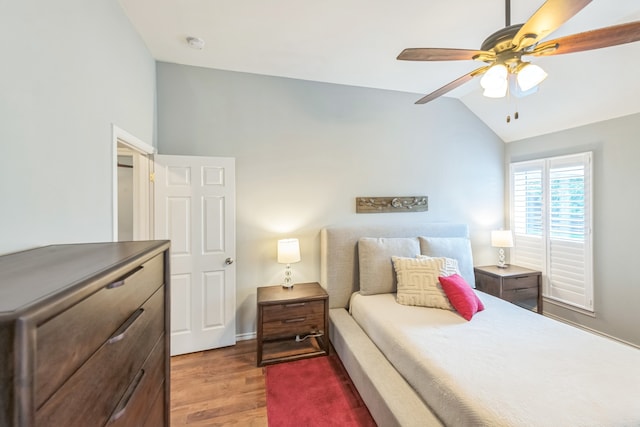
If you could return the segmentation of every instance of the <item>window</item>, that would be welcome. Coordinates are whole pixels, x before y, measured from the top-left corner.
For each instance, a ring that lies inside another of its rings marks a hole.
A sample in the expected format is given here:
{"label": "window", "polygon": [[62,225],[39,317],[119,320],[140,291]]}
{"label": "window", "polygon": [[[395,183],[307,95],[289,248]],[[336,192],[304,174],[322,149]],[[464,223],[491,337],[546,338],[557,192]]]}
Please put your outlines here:
{"label": "window", "polygon": [[515,242],[511,257],[514,264],[539,270],[543,272],[543,296],[593,312],[592,235],[592,181],[591,152],[574,155],[513,163],[510,167],[510,218]]}

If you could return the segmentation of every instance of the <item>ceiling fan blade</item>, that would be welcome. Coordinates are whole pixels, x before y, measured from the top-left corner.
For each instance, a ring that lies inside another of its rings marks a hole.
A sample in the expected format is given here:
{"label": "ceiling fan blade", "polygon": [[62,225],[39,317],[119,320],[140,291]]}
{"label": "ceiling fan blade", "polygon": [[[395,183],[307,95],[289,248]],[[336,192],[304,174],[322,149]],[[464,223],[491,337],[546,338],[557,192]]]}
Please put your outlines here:
{"label": "ceiling fan blade", "polygon": [[424,104],[431,101],[452,90],[458,87],[471,80],[476,76],[481,74],[487,71],[491,66],[485,66],[474,70],[464,75],[442,87],[418,100],[414,104]]}
{"label": "ceiling fan blade", "polygon": [[634,42],[640,40],[640,21],[627,23],[603,28],[558,38],[538,44],[530,54],[536,56],[553,55],[570,53],[597,49]]}
{"label": "ceiling fan blade", "polygon": [[551,33],[589,4],[593,0],[547,0],[529,19],[521,28],[512,40],[512,43],[516,51],[520,51],[532,45],[541,40]]}
{"label": "ceiling fan blade", "polygon": [[[437,61],[460,60],[473,60],[482,55],[482,58],[491,57],[495,58],[495,53],[487,51],[478,50],[460,49],[436,48],[409,48],[404,50],[397,56],[397,60],[423,61]],[[486,59],[480,59],[484,61]]]}

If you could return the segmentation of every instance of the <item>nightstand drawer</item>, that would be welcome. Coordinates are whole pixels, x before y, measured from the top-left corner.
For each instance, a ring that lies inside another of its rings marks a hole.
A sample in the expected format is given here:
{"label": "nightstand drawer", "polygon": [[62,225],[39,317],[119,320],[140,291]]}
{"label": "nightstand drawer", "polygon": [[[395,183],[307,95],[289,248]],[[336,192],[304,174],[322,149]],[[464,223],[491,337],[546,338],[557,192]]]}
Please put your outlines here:
{"label": "nightstand drawer", "polygon": [[312,332],[316,332],[324,328],[324,316],[323,312],[318,314],[303,315],[296,317],[292,317],[285,319],[268,322],[263,323],[263,338],[268,339],[284,337],[288,337],[300,334],[306,334]]}
{"label": "nightstand drawer", "polygon": [[502,297],[505,300],[511,302],[517,302],[526,300],[537,299],[538,295],[538,287],[532,288],[519,288],[508,290],[503,290]]}
{"label": "nightstand drawer", "polygon": [[524,289],[529,289],[533,288],[537,294],[538,282],[538,275],[523,275],[519,276],[504,278],[503,283],[503,293],[507,293],[511,291],[518,291]]}
{"label": "nightstand drawer", "polygon": [[323,318],[325,301],[309,301],[305,302],[296,302],[263,306],[263,322],[284,321],[313,315],[317,315],[321,318]]}

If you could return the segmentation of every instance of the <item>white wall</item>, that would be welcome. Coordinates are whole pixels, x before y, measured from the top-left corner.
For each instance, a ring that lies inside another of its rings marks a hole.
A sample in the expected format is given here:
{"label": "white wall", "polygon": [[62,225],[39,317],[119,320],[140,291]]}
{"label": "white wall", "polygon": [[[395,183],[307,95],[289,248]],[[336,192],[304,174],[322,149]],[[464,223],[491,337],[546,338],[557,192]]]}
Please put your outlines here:
{"label": "white wall", "polygon": [[[445,98],[423,106],[414,105],[417,95],[213,70],[158,62],[158,149],[161,154],[178,154],[235,157],[237,186],[237,267],[238,335],[255,332],[255,287],[280,283],[283,266],[276,263],[276,240],[285,237],[300,238],[302,261],[293,265],[295,281],[319,281],[319,230],[326,225],[348,222],[399,221],[443,221],[468,223],[471,229],[476,264],[495,263],[495,253],[489,246],[489,230],[503,226],[503,142],[457,100]],[[355,196],[398,196],[425,195],[429,197],[429,211],[424,213],[355,214]]]}
{"label": "white wall", "polygon": [[22,0],[3,3],[0,14],[0,179],[0,195],[2,199],[0,213],[0,254],[51,243],[103,241],[112,239],[112,204],[113,160],[111,127],[112,123],[150,144],[154,142],[155,118],[155,62],[115,0],[63,0],[49,1]]}
{"label": "white wall", "polygon": [[640,145],[638,138],[640,134],[640,113],[547,135],[507,144],[506,155],[507,162],[589,151],[593,151],[594,213],[593,245],[594,249],[594,294],[595,318],[547,303],[544,308],[546,312],[640,346],[640,312],[637,307],[640,296],[640,279],[635,269],[638,258],[638,243],[640,239],[640,230],[637,225],[640,214],[640,200],[638,196]]}

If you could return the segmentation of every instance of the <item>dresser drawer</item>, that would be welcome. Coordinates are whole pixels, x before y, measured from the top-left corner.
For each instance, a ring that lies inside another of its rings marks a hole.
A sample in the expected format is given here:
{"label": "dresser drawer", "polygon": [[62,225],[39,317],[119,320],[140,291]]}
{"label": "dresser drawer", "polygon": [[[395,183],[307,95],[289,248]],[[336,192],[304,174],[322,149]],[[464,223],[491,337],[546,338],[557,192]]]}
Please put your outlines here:
{"label": "dresser drawer", "polygon": [[[133,380],[128,387],[106,425],[114,427],[119,426],[125,427],[139,425],[140,421],[146,419],[154,403],[154,397],[159,393],[164,396],[162,387],[164,380],[164,361],[165,343],[162,337],[156,344],[152,352],[142,367],[135,376]],[[156,425],[162,425],[161,422]]]}
{"label": "dresser drawer", "polygon": [[118,402],[138,373],[155,344],[164,333],[164,288],[161,288],[138,310],[123,323],[87,362],[80,367],[51,397],[36,413],[36,425],[41,426],[95,426],[104,425],[115,409]]}
{"label": "dresser drawer", "polygon": [[168,426],[169,424],[165,410],[165,406],[164,404],[165,398],[164,394],[162,390],[160,390],[155,397],[149,396],[150,399],[153,399],[153,403],[149,411],[142,427],[149,427]]}
{"label": "dresser drawer", "polygon": [[503,292],[516,291],[523,289],[535,288],[537,293],[538,283],[538,275],[522,275],[524,276],[519,276],[504,278],[503,283]]}
{"label": "dresser drawer", "polygon": [[313,315],[318,315],[323,316],[324,312],[325,303],[322,299],[317,301],[297,302],[269,305],[265,305],[263,308],[263,322],[280,321],[303,317]]}
{"label": "dresser drawer", "polygon": [[62,385],[66,379],[82,365],[109,337],[122,324],[163,284],[163,254],[159,254],[142,265],[132,269],[126,274],[72,307],[38,327],[36,332],[37,346],[35,381],[35,407],[40,407],[52,393]]}

